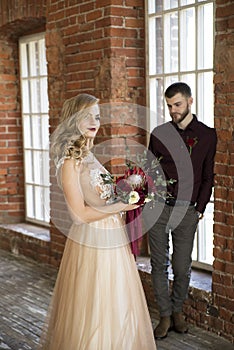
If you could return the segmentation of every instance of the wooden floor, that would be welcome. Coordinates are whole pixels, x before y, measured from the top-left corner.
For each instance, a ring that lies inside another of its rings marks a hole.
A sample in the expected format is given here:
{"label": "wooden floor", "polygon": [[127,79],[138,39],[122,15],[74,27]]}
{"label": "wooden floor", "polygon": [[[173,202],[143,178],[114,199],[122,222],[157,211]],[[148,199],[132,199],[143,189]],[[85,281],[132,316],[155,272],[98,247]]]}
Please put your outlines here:
{"label": "wooden floor", "polygon": [[[41,330],[54,285],[57,271],[53,268],[39,264],[23,257],[18,257],[0,249],[0,350],[36,350]],[[181,335],[171,331],[166,339],[157,342],[157,350],[175,350],[177,349],[182,350],[194,349],[201,350],[233,350],[234,346],[225,340],[212,333],[191,326],[188,334]],[[153,326],[158,322],[151,314]],[[79,350],[77,349],[66,349],[69,350]],[[101,349],[104,350],[112,350],[110,349]],[[145,350],[151,349],[141,349]]]}

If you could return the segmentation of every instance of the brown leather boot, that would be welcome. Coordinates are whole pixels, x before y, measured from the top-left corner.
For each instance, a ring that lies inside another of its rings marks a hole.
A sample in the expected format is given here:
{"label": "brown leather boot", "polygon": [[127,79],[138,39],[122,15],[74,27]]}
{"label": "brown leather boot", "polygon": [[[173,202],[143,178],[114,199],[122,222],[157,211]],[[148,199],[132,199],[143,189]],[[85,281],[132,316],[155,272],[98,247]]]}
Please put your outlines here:
{"label": "brown leather boot", "polygon": [[162,339],[166,338],[169,330],[170,330],[171,326],[171,317],[169,316],[164,316],[166,317],[161,317],[158,325],[155,329],[154,331],[154,335],[155,339]]}
{"label": "brown leather boot", "polygon": [[188,331],[188,327],[187,323],[184,318],[183,314],[180,312],[173,312],[172,316],[174,328],[175,331],[179,333],[187,333]]}

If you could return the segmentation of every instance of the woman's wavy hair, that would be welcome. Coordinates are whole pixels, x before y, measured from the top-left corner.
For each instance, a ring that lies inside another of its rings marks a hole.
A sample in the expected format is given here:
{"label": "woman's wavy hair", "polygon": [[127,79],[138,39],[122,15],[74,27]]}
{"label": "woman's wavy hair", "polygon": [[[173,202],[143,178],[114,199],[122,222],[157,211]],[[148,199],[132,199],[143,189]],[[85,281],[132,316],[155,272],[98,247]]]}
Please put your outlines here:
{"label": "woman's wavy hair", "polygon": [[60,123],[55,130],[52,135],[50,141],[50,156],[54,161],[56,166],[60,159],[64,157],[73,158],[79,160],[83,159],[87,155],[89,150],[86,145],[86,139],[84,135],[82,135],[79,129],[79,122],[88,114],[87,108],[91,107],[99,102],[97,98],[91,95],[83,93],[69,99],[64,102],[61,113]]}

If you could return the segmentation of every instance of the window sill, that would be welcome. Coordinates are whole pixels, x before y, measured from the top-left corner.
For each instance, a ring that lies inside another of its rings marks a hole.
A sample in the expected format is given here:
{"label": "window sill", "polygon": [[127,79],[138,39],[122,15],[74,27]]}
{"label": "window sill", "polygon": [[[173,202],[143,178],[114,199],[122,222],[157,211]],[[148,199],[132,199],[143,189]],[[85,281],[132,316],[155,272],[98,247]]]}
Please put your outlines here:
{"label": "window sill", "polygon": [[[208,292],[211,292],[212,279],[212,275],[210,272],[206,271],[201,271],[196,269],[192,269],[190,283],[190,287],[200,290]],[[150,258],[148,257],[137,257],[137,269],[141,271],[150,274],[151,272]],[[173,281],[173,274],[171,269],[169,269],[169,279]]]}
{"label": "window sill", "polygon": [[45,227],[41,227],[34,225],[26,223],[17,223],[15,224],[1,224],[0,227],[1,228],[15,232],[20,233],[24,235],[38,239],[43,241],[48,242],[50,241],[50,234],[49,229]]}

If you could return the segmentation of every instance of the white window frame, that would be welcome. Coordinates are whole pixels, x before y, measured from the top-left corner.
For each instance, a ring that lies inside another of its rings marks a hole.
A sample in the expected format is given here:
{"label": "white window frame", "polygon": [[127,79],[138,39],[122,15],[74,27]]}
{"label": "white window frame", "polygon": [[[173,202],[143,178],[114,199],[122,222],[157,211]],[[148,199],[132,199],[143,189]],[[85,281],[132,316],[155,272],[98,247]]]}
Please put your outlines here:
{"label": "white window frame", "polygon": [[47,64],[46,59],[45,36],[44,32],[22,37],[19,40],[20,81],[21,85],[22,111],[23,145],[25,185],[25,221],[45,226],[49,226],[50,217],[49,213],[50,205],[50,201],[49,162],[49,126],[47,80]]}
{"label": "white window frame", "polygon": [[[198,115],[199,119],[209,126],[213,128],[214,120],[213,63],[214,33],[214,23],[215,1],[211,0],[145,0],[146,28],[146,62],[147,90],[147,104],[149,107],[149,121],[148,130],[152,131],[154,127],[165,122],[170,120],[170,118],[164,97],[164,91],[170,84],[176,81],[186,81],[191,87],[194,100],[192,112]],[[209,228],[213,226],[213,197],[207,207],[204,218],[199,224],[194,243],[193,258],[193,266],[209,270],[212,270],[213,258],[213,230]],[[212,23],[210,23],[209,29],[204,28],[207,13],[213,9]],[[211,56],[208,58],[209,50],[211,50]],[[185,15],[192,13],[190,17]],[[191,21],[191,23],[186,23],[186,21]],[[200,34],[204,32],[204,37]]]}

